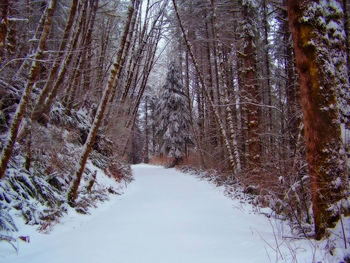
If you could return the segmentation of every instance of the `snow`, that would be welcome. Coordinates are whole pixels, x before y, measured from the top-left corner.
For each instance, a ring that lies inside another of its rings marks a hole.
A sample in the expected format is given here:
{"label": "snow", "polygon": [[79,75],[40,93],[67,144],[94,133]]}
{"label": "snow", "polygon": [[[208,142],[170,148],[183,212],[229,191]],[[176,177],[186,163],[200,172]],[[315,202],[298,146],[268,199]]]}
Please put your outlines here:
{"label": "snow", "polygon": [[[110,200],[93,210],[89,216],[77,214],[73,209],[58,223],[50,234],[43,234],[36,232],[34,227],[16,221],[21,235],[30,237],[30,244],[18,240],[19,254],[5,242],[0,243],[0,261],[11,263],[29,262],[36,263],[49,263],[75,262],[94,263],[99,262],[138,263],[143,262],[162,263],[229,262],[316,262],[314,256],[321,255],[316,251],[317,247],[325,244],[307,240],[283,239],[282,236],[291,236],[285,223],[266,217],[262,213],[269,214],[269,210],[263,209],[259,213],[251,206],[238,200],[231,200],[223,194],[224,190],[190,175],[184,174],[174,169],[166,169],[161,167],[141,164],[132,167],[135,179],[128,187],[123,195],[112,196]],[[342,258],[331,261],[321,257],[319,260],[323,262],[340,262]],[[108,185],[117,184],[106,178],[104,184]],[[343,225],[348,226],[350,222],[348,218]],[[102,176],[99,171],[97,176]]]}

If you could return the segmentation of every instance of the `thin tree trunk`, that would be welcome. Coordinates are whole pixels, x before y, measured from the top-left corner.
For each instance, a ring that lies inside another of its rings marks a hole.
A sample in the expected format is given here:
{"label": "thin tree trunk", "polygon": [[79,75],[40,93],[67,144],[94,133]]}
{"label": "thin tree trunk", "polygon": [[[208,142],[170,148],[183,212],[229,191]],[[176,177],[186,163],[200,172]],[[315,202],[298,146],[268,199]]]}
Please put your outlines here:
{"label": "thin tree trunk", "polygon": [[245,42],[243,52],[243,70],[242,79],[244,79],[244,88],[247,93],[249,97],[247,108],[247,116],[248,138],[248,150],[250,165],[255,167],[251,168],[259,167],[261,162],[261,144],[259,136],[260,128],[260,110],[259,106],[257,106],[260,102],[260,96],[257,81],[256,67],[257,63],[256,60],[255,47],[252,34],[254,28],[253,23],[254,15],[253,8],[250,3],[244,3],[243,6],[243,17],[245,25],[244,40]]}
{"label": "thin tree trunk", "polygon": [[[150,42],[149,40],[156,28],[158,22],[164,13],[165,8],[167,5],[168,0],[166,2],[165,0],[159,11],[154,19],[148,34],[146,36],[145,33],[147,28],[145,27],[147,26],[146,22],[145,22],[141,33],[140,38],[142,40],[137,50],[135,57],[137,59],[134,59],[132,65],[129,66],[128,74],[128,79],[124,89],[123,94],[121,97],[121,103],[124,103],[128,95],[131,85],[131,83],[137,67],[139,63],[142,58],[142,54],[146,45],[146,44]],[[148,19],[146,15],[145,21]],[[147,11],[146,14],[147,15]]]}
{"label": "thin tree trunk", "polygon": [[177,18],[179,23],[180,28],[181,28],[186,45],[187,48],[192,60],[196,71],[199,77],[199,79],[205,94],[209,102],[211,108],[214,114],[216,122],[217,122],[227,150],[231,169],[233,173],[236,173],[236,169],[234,155],[227,135],[218,113],[211,98],[205,83],[204,78],[201,72],[200,71],[197,61],[192,50],[192,48],[188,40],[188,37],[186,32],[184,29],[181,18],[180,18],[177,7],[176,0],[172,0]]}
{"label": "thin tree trunk", "polygon": [[58,91],[64,80],[65,76],[66,73],[71,62],[79,39],[79,35],[81,34],[82,26],[86,18],[87,5],[85,1],[85,6],[79,23],[77,31],[73,39],[71,40],[70,45],[70,49],[61,65],[57,78],[54,83],[50,91],[45,100],[44,105],[38,105],[37,111],[35,112],[35,116],[32,117],[32,120],[37,120],[44,112],[48,112],[50,108],[54,98],[56,97]]}
{"label": "thin tree trunk", "polygon": [[[157,35],[154,37],[155,39],[150,40],[149,50],[147,53],[147,57],[145,58],[146,64],[143,70],[141,83],[134,104],[129,107],[129,112],[130,116],[129,121],[128,119],[124,128],[128,129],[132,128],[136,120],[137,116],[137,114],[142,97],[144,93],[150,72],[154,65],[154,61],[157,48],[161,35],[161,31],[159,28]],[[130,138],[128,138],[124,147],[122,152],[122,156],[124,156],[126,152],[128,144]],[[132,101],[134,93],[132,94],[131,99]],[[162,24],[162,19],[161,22]],[[136,87],[136,82],[135,85]]]}
{"label": "thin tree trunk", "polygon": [[[96,15],[98,8],[98,0],[94,0],[89,15],[90,18],[87,24],[84,26],[88,29],[84,30],[87,34],[83,34],[83,37],[81,41],[81,46],[83,47],[80,51],[76,60],[77,63],[74,69],[73,78],[70,82],[72,86],[70,88],[70,93],[66,102],[66,108],[69,113],[73,107],[74,102],[76,101],[76,97],[81,97],[79,93],[79,89],[78,88],[83,76],[83,86],[82,84],[84,90],[89,90],[90,81],[89,72],[91,65],[88,55],[91,48],[92,34],[95,22]],[[85,64],[88,64],[87,70]]]}
{"label": "thin tree trunk", "polygon": [[84,145],[82,154],[79,161],[72,186],[71,187],[68,194],[68,201],[71,206],[75,206],[75,201],[78,195],[78,190],[83,173],[85,168],[86,162],[94,144],[98,129],[102,121],[105,110],[118,75],[121,69],[121,65],[120,65],[126,42],[130,26],[130,23],[133,16],[134,10],[134,3],[139,0],[133,0],[129,8],[127,20],[125,26],[116,60],[110,73],[109,79],[103,93],[102,98],[96,113],[93,124],[89,132],[88,137]]}
{"label": "thin tree trunk", "polygon": [[[267,92],[267,102],[268,106],[272,106],[271,82],[270,66],[269,45],[269,43],[268,35],[269,31],[268,12],[267,1],[263,0],[262,4],[263,8],[263,19],[264,35],[263,39],[264,47],[263,51],[264,53],[265,74],[264,75],[266,83],[264,88]],[[274,142],[272,134],[273,132],[272,107],[268,107],[267,109],[268,121],[268,132],[267,130],[268,135],[269,147],[268,147],[273,154],[274,150]]]}
{"label": "thin tree trunk", "polygon": [[27,124],[24,129],[26,130],[26,149],[26,155],[25,159],[24,168],[28,171],[30,170],[32,158],[32,133],[31,129],[32,125]]}
{"label": "thin tree trunk", "polygon": [[9,0],[2,0],[2,3],[0,4],[1,8],[0,27],[0,58],[2,59],[4,54],[3,51],[4,51],[6,36],[7,38],[8,24],[8,18],[9,4]]}
{"label": "thin tree trunk", "polygon": [[[137,5],[135,8],[135,14],[134,14],[130,24],[131,24],[130,27],[129,34],[127,38],[125,46],[124,53],[122,57],[121,64],[121,69],[118,76],[117,77],[118,81],[120,81],[120,77],[122,73],[125,69],[124,69],[128,56],[131,44],[131,42],[133,39],[137,17],[139,16],[140,10],[140,3],[141,2],[137,1]],[[110,101],[111,102],[113,101],[115,97],[117,92],[117,88],[119,88],[119,83],[116,83]]]}
{"label": "thin tree trunk", "polygon": [[43,55],[45,44],[51,29],[52,20],[57,0],[51,0],[49,5],[45,12],[46,18],[42,34],[41,35],[35,57],[31,67],[28,80],[22,95],[22,97],[17,108],[13,121],[12,121],[9,133],[8,138],[2,152],[0,160],[0,179],[4,176],[7,166],[9,160],[16,140],[19,128],[28,104],[33,86],[39,73],[40,67],[40,61]]}
{"label": "thin tree trunk", "polygon": [[37,115],[41,113],[40,109],[43,105],[44,101],[46,98],[48,94],[51,89],[58,72],[59,68],[64,57],[64,55],[68,41],[72,26],[76,13],[78,0],[73,0],[71,6],[69,15],[68,20],[66,24],[62,40],[59,47],[58,54],[58,55],[50,71],[49,76],[46,82],[44,87],[41,92],[35,104],[35,106],[32,112],[32,120],[37,120],[40,116]]}
{"label": "thin tree trunk", "polygon": [[213,24],[214,46],[217,45],[218,54],[219,62],[219,76],[218,74],[219,79],[222,79],[224,94],[224,99],[226,106],[225,105],[226,120],[228,128],[229,133],[229,137],[233,148],[233,152],[235,160],[236,172],[241,172],[241,164],[236,136],[236,134],[233,123],[233,117],[231,108],[229,100],[227,81],[224,67],[223,50],[222,42],[220,41],[216,19],[216,15],[215,11],[214,0],[210,0],[211,4],[213,19],[212,17]]}
{"label": "thin tree trunk", "polygon": [[[42,33],[46,19],[46,12],[44,12],[39,21],[34,34],[32,37],[35,40],[40,38],[40,34]],[[23,71],[24,71],[31,65],[31,61],[30,59],[26,59],[21,65],[17,71],[14,75],[13,79],[17,79]],[[33,41],[30,47],[28,54],[32,55],[35,51],[36,53],[36,41]],[[44,6],[47,4],[44,2],[41,4]],[[45,7],[45,10],[47,10],[47,7]],[[10,32],[7,34],[10,35]]]}
{"label": "thin tree trunk", "polygon": [[207,168],[203,151],[203,147],[201,144],[199,137],[199,133],[195,127],[193,119],[192,104],[190,94],[190,87],[189,68],[189,62],[188,51],[186,48],[185,65],[186,72],[185,77],[185,88],[186,94],[188,101],[188,107],[190,114],[189,113],[190,118],[191,126],[196,145],[197,145],[199,150],[200,164],[205,170]]}
{"label": "thin tree trunk", "polygon": [[[206,45],[206,55],[208,71],[208,83],[210,90],[210,95],[213,101],[215,101],[214,94],[214,87],[213,74],[212,65],[211,52],[211,48],[209,38],[210,40],[209,27],[207,22],[205,23],[206,33],[207,42]],[[213,114],[209,106],[208,119],[208,130],[210,142],[211,147],[214,147],[210,150],[212,150],[218,145],[217,133],[217,129],[215,119],[213,119]],[[186,54],[187,58],[188,56],[188,51]]]}
{"label": "thin tree trunk", "polygon": [[148,120],[148,97],[146,97],[145,100],[145,144],[144,157],[144,161],[145,163],[149,163],[149,137]]}

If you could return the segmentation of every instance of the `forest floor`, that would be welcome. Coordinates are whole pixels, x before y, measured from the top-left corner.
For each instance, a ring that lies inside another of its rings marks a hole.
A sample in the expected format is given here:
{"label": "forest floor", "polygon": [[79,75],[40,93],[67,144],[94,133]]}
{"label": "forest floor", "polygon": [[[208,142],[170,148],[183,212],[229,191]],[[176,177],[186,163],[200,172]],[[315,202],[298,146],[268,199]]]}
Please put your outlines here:
{"label": "forest floor", "polygon": [[[311,240],[290,238],[289,228],[285,222],[267,217],[269,209],[257,209],[243,201],[230,199],[224,195],[224,189],[216,186],[191,175],[185,174],[173,169],[166,169],[161,167],[141,164],[132,167],[135,180],[128,187],[123,195],[112,196],[110,200],[99,205],[89,216],[78,214],[72,209],[54,228],[49,234],[38,233],[33,226],[28,226],[16,221],[21,233],[30,237],[30,243],[18,241],[18,253],[6,243],[0,243],[0,262],[13,263],[60,263],[64,262],[71,263],[83,262],[88,263],[141,263],[182,263],[269,262],[341,262],[340,258],[325,255],[324,250],[325,242],[316,242]],[[346,226],[350,223],[347,217]]]}

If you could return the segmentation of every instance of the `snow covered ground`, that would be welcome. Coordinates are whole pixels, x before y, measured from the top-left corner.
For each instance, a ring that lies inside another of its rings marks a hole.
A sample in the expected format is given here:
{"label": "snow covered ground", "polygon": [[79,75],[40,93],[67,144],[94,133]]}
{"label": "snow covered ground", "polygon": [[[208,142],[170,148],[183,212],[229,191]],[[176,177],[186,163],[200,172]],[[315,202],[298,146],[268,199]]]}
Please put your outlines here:
{"label": "snow covered ground", "polygon": [[[237,200],[232,200],[224,196],[223,190],[193,176],[184,174],[174,169],[165,169],[161,167],[140,164],[133,167],[135,181],[130,184],[123,195],[111,197],[110,201],[103,203],[88,216],[78,214],[71,210],[54,229],[49,235],[36,232],[34,226],[19,225],[20,234],[30,236],[30,243],[18,241],[19,250],[18,254],[6,243],[0,243],[0,262],[7,263],[115,263],[179,263],[272,262],[340,262],[340,258],[322,258],[317,247],[324,244],[305,240],[283,239],[282,236],[289,236],[288,227],[283,223],[254,212],[252,207]],[[345,225],[349,225],[348,218]]]}

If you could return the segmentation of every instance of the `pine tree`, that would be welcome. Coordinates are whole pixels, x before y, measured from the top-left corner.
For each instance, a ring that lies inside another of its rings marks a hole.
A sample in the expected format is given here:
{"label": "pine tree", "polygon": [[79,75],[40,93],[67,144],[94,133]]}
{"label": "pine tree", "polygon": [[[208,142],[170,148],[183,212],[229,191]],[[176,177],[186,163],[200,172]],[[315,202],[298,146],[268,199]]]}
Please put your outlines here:
{"label": "pine tree", "polygon": [[184,88],[181,84],[179,69],[177,65],[174,62],[170,63],[165,85],[163,87],[157,110],[158,122],[157,135],[161,138],[162,144],[161,151],[171,157],[175,158],[173,165],[175,165],[181,162],[186,146],[186,144],[190,142],[189,128],[190,120],[190,113]]}

